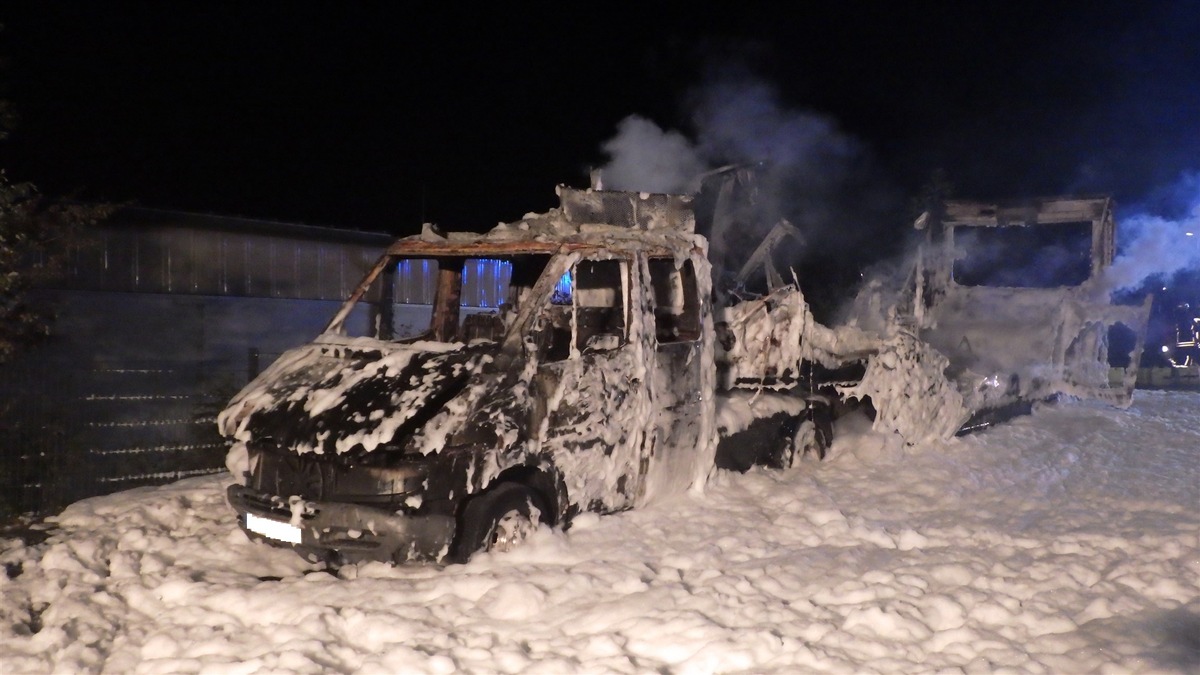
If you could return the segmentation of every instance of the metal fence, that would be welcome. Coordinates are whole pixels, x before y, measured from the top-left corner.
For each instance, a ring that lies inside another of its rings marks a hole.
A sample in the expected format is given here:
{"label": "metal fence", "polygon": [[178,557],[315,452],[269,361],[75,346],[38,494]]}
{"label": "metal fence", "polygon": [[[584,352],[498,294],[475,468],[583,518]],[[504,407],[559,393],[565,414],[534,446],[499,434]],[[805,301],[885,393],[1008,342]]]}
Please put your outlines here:
{"label": "metal fence", "polygon": [[245,382],[247,363],[197,364],[162,362],[123,362],[88,368],[32,360],[0,367],[0,512],[47,514],[80,499],[140,486],[165,484],[185,477],[224,471],[226,444],[216,431],[215,415],[233,393]]}

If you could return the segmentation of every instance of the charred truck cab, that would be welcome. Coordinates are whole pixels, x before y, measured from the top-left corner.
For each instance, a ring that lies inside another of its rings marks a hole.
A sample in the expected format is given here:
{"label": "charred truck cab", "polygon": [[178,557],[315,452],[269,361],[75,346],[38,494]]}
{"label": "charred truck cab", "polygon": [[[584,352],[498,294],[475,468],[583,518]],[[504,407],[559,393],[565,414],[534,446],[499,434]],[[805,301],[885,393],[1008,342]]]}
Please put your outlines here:
{"label": "charred truck cab", "polygon": [[[540,523],[562,525],[577,511],[616,512],[682,492],[703,482],[714,464],[714,357],[706,240],[694,234],[689,197],[559,189],[562,207],[482,234],[425,232],[393,243],[315,342],[287,352],[236,395],[217,420],[222,433],[233,442],[229,463],[239,481],[227,493],[243,529],[253,538],[331,562],[432,560],[463,561],[476,551],[509,549]],[[415,331],[399,325],[395,292],[397,273],[411,264],[435,267],[436,288],[425,326]],[[508,276],[507,293],[497,311],[483,313],[462,306],[464,271],[480,260],[497,261]]]}
{"label": "charred truck cab", "polygon": [[[875,427],[895,431],[910,441],[967,433],[1032,410],[1033,405],[1063,396],[1097,400],[1122,408],[1131,404],[1152,300],[1148,295],[1138,304],[1114,304],[1105,274],[1115,258],[1117,226],[1112,199],[1106,196],[1080,197],[1067,196],[1008,202],[947,201],[921,216],[914,225],[925,233],[906,281],[892,286],[867,284],[859,295],[860,307],[884,307],[893,320],[863,378],[847,395],[870,397],[878,410]],[[896,291],[901,292],[890,304],[883,297]],[[873,312],[863,310],[859,318],[862,325],[871,323],[863,318]]]}

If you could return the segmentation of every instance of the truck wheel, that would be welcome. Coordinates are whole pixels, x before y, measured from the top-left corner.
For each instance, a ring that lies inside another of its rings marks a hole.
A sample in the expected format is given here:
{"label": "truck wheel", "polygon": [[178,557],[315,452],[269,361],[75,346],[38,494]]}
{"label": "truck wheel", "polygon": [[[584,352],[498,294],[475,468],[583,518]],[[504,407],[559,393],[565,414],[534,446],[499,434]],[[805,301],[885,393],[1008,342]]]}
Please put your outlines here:
{"label": "truck wheel", "polygon": [[518,483],[504,483],[470,500],[463,513],[461,530],[456,540],[453,558],[457,562],[466,563],[475,552],[485,551],[506,552],[517,547],[536,530],[539,522],[545,521],[548,514],[539,495],[531,489]]}

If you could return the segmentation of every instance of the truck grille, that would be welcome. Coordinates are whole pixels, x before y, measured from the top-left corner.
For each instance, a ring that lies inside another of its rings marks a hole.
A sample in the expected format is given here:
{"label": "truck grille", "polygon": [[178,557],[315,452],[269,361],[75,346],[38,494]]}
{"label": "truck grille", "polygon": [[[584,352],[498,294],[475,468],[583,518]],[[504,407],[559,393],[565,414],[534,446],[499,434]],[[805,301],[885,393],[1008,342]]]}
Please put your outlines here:
{"label": "truck grille", "polygon": [[310,501],[339,501],[378,505],[398,505],[421,490],[428,467],[419,462],[394,462],[388,465],[347,464],[322,455],[294,453],[272,449],[253,452],[252,469],[248,487],[259,491],[284,497],[295,495]]}
{"label": "truck grille", "polygon": [[335,496],[338,476],[344,469],[327,461],[317,461],[314,455],[300,455],[293,453],[269,452],[259,452],[251,476],[249,486],[260,491],[282,496],[297,495],[309,500],[321,500]]}

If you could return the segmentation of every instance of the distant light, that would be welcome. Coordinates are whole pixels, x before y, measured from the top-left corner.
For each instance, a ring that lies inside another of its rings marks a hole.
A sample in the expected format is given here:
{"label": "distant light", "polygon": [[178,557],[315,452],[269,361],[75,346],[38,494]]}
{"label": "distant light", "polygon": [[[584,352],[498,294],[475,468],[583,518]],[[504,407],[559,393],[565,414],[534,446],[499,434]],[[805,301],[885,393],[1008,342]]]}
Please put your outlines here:
{"label": "distant light", "polygon": [[1190,237],[1194,236],[1193,232],[1186,232],[1185,235],[1186,236]]}
{"label": "distant light", "polygon": [[1167,345],[1163,345],[1160,350],[1164,353],[1169,353],[1170,349]]}

